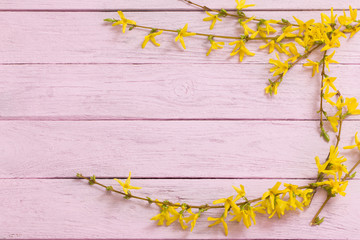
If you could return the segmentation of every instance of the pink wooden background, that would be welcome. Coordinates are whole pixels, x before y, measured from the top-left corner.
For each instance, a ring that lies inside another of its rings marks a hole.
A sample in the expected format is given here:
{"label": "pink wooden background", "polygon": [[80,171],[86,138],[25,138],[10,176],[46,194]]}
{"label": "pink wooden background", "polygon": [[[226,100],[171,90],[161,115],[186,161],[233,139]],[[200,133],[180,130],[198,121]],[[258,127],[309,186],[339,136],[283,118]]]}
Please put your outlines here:
{"label": "pink wooden background", "polygon": [[[87,175],[95,174],[102,182],[115,185],[112,177],[126,178],[129,171],[133,173],[133,185],[143,187],[138,194],[189,203],[201,203],[234,194],[231,185],[244,184],[250,197],[257,197],[278,181],[302,184],[312,182],[316,176],[315,156],[326,157],[329,145],[320,138],[318,128],[319,78],[311,78],[311,70],[298,65],[288,73],[276,97],[265,96],[263,91],[269,74],[268,56],[265,51],[257,49],[259,43],[248,45],[257,55],[239,64],[237,57],[229,58],[229,46],[206,57],[208,42],[203,38],[186,39],[187,50],[183,51],[172,35],[164,34],[157,38],[162,45],[159,49],[149,44],[143,51],[140,46],[146,31],[135,30],[122,35],[120,28],[113,28],[102,22],[104,18],[117,17],[116,10],[126,10],[126,15],[140,24],[177,29],[188,22],[190,31],[208,32],[209,24],[202,21],[204,13],[177,0],[77,0],[0,0],[0,7],[0,196],[0,238],[12,239],[67,238],[73,239],[124,238],[197,238],[225,238],[221,227],[208,228],[206,218],[215,215],[209,212],[199,220],[193,232],[181,231],[179,226],[159,227],[149,219],[158,213],[158,208],[136,200],[128,201],[75,178],[77,171]],[[360,230],[360,177],[350,181],[347,196],[332,199],[323,212],[326,221],[319,227],[310,227],[308,223],[326,196],[322,193],[317,194],[311,207],[302,213],[293,212],[279,220],[260,217],[256,226],[249,229],[235,224],[229,224],[230,232],[228,238],[244,239],[273,238],[316,239],[358,239]],[[331,74],[338,77],[337,86],[345,96],[354,96],[360,99],[360,33],[350,40],[342,40],[343,46],[337,50],[335,59],[342,63],[332,67]],[[258,0],[251,14],[268,18],[290,18],[294,15],[302,19],[319,18],[321,12],[330,10],[329,1],[321,0],[286,1]],[[360,131],[360,117],[352,117],[344,126],[341,146],[352,144],[354,132]],[[226,18],[223,23],[216,26],[213,32],[231,35],[238,34],[234,22]],[[234,0],[199,1],[213,8],[234,8]],[[360,8],[360,0],[330,2],[337,11],[348,7],[349,3],[355,8]],[[351,166],[360,156],[356,151],[343,152]]]}

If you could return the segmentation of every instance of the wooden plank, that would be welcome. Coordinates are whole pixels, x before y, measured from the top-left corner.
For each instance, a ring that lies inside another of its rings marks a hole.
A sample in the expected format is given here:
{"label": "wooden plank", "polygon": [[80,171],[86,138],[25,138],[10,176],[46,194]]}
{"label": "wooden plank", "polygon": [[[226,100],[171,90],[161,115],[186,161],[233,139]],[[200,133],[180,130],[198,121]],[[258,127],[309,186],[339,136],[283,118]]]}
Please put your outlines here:
{"label": "wooden plank", "polygon": [[[270,97],[264,95],[264,89],[271,75],[268,71],[269,66],[261,64],[245,64],[243,68],[235,64],[198,64],[194,65],[182,64],[170,64],[116,65],[6,65],[2,66],[0,86],[0,113],[1,119],[83,120],[120,119],[298,119],[318,119],[319,115],[315,112],[319,106],[319,77],[311,78],[311,70],[297,65],[288,73],[279,89],[278,95]],[[356,97],[360,100],[360,89],[355,76],[360,74],[360,70],[357,65],[332,65],[330,75],[338,77],[335,83],[345,97]],[[359,116],[353,116],[352,119],[359,119]]]}
{"label": "wooden plank", "polygon": [[[53,0],[49,1],[43,0],[35,0],[37,1],[25,0],[21,1],[17,0],[2,0],[0,3],[0,10],[97,10],[101,11],[106,10],[122,9],[131,10],[142,10],[146,9],[151,10],[192,10],[197,8],[190,7],[182,1],[176,1],[162,0],[152,1],[150,5],[147,0],[127,1],[125,0],[111,1],[101,0],[96,1],[82,0],[75,1],[67,0]],[[247,4],[256,4],[256,6],[250,9],[263,10],[311,10],[318,9],[327,10],[333,7],[336,9],[340,9],[347,8],[350,3],[353,8],[360,8],[360,3],[355,0],[348,1],[342,0],[334,1],[330,3],[325,0],[310,0],[296,1],[286,0],[281,2],[281,4],[276,0],[261,0],[251,1],[247,0]],[[210,1],[202,0],[196,0],[194,2],[214,8],[221,9],[219,8],[234,9],[236,6],[235,1],[231,0],[226,1],[220,0],[214,0]]]}
{"label": "wooden plank", "polygon": [[[0,38],[2,44],[0,64],[27,63],[168,63],[239,63],[238,56],[230,57],[229,55],[232,50],[232,46],[227,46],[222,50],[212,53],[210,57],[205,57],[209,46],[207,38],[201,37],[190,37],[186,39],[187,50],[183,50],[179,43],[175,43],[173,34],[162,34],[158,39],[162,47],[156,48],[150,44],[142,51],[141,44],[148,31],[136,30],[123,34],[120,27],[114,27],[103,22],[103,18],[118,17],[116,12],[37,12],[35,18],[32,12],[3,12],[0,17],[0,28],[3,29]],[[171,29],[178,29],[189,23],[189,31],[237,36],[241,33],[236,20],[228,18],[216,26],[213,31],[209,31],[209,23],[201,20],[207,15],[199,12],[132,12],[126,14],[128,18],[136,20],[140,24],[156,27],[163,27]],[[341,48],[337,50],[336,60],[343,63],[360,63],[360,37],[357,35],[349,40],[343,40]],[[320,11],[307,12],[299,11],[249,12],[250,17],[253,14],[267,18],[273,18],[277,19],[281,16],[290,19],[294,15],[303,19],[315,18],[320,19]],[[266,50],[259,50],[258,47],[264,43],[256,41],[248,44],[248,48],[256,53],[256,57],[247,57],[243,62],[254,63],[268,63],[269,56]],[[315,56],[311,59],[320,59],[320,56]]]}
{"label": "wooden plank", "polygon": [[[94,174],[99,177],[127,176],[129,171],[133,171],[134,177],[147,178],[159,177],[204,178],[315,178],[317,173],[314,156],[325,159],[330,147],[319,135],[318,121],[153,121],[4,121],[0,121],[1,137],[0,152],[2,152],[0,178],[33,178],[74,177],[78,171],[88,176]],[[360,121],[349,121],[343,124],[343,130],[341,147],[353,144],[355,132],[360,130]],[[352,166],[359,157],[357,150],[340,150],[349,160],[348,166]],[[331,144],[335,142],[335,134],[330,134],[332,139]]]}
{"label": "wooden plank", "polygon": [[[160,239],[185,238],[190,239],[225,238],[222,226],[208,227],[207,216],[216,217],[222,213],[216,211],[206,212],[198,219],[194,231],[183,231],[177,223],[168,227],[158,225],[149,219],[159,213],[157,206],[135,200],[125,200],[119,195],[108,193],[96,186],[89,186],[86,182],[74,179],[38,180],[2,179],[0,181],[1,219],[0,238],[42,239],[46,238],[79,239],[114,239],[153,238]],[[360,183],[358,179],[349,182],[346,198],[339,196],[331,200],[320,215],[326,218],[320,226],[310,227],[309,222],[326,197],[323,191],[319,191],[310,207],[303,212],[292,212],[280,219],[274,218],[269,220],[267,217],[258,215],[257,224],[248,229],[241,224],[229,223],[229,238],[236,239],[257,239],[262,238],[285,239],[358,239],[360,215],[360,205],[358,204]],[[231,186],[245,185],[249,198],[258,197],[278,180],[216,180],[212,179],[202,180],[166,180],[132,180],[133,185],[144,187],[137,193],[168,200],[190,203],[202,203],[235,194]],[[300,185],[310,183],[305,181],[281,179],[280,181],[289,182]],[[107,184],[114,184],[114,180],[100,180]]]}

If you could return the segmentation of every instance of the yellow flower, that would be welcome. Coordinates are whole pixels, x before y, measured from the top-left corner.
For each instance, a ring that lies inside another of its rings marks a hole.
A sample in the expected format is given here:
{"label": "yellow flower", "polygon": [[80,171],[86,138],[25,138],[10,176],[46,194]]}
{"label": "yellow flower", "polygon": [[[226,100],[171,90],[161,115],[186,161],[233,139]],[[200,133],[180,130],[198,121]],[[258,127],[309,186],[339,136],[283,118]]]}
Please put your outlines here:
{"label": "yellow flower", "polygon": [[270,40],[272,41],[266,42],[268,43],[259,47],[261,49],[265,49],[263,48],[269,47],[269,54],[273,52],[275,48],[276,48],[278,52],[283,52],[282,50],[274,40]]}
{"label": "yellow flower", "polygon": [[324,171],[327,167],[329,163],[327,160],[324,164],[322,164],[320,163],[320,159],[317,155],[315,158],[315,161],[318,169],[318,173],[323,173]]}
{"label": "yellow flower", "polygon": [[141,187],[137,187],[133,186],[130,185],[131,172],[129,172],[129,175],[126,181],[124,182],[126,183],[124,183],[118,179],[114,178],[114,180],[116,180],[122,187],[125,194],[128,194],[128,190],[131,189],[141,189]]}
{"label": "yellow flower", "polygon": [[338,174],[338,178],[340,179],[342,175],[343,172],[348,173],[346,166],[341,164],[347,160],[342,156],[338,157],[339,153],[338,147],[336,147],[332,145],[330,148],[329,156],[327,160],[324,164],[320,164],[320,160],[318,156],[315,157],[316,166],[318,167],[318,173],[323,173],[327,175],[332,175],[336,178],[336,173]]}
{"label": "yellow flower", "polygon": [[337,133],[337,128],[339,121],[339,116],[341,113],[341,111],[339,111],[333,116],[328,116],[327,118],[332,127],[335,133],[336,131]]}
{"label": "yellow flower", "polygon": [[169,218],[171,219],[167,221],[166,225],[168,226],[177,220],[179,220],[179,222],[183,230],[187,229],[188,226],[184,223],[185,219],[183,216],[185,209],[183,206],[182,209],[180,212],[176,211],[174,207],[169,207],[169,211],[173,216]]}
{"label": "yellow flower", "polygon": [[294,56],[290,58],[286,61],[291,62],[295,62],[301,55],[299,54],[295,45],[292,41],[291,43],[283,44],[284,47],[288,47],[290,52],[290,53]]}
{"label": "yellow flower", "polygon": [[254,19],[255,18],[254,16],[250,18],[245,21],[241,21],[241,20],[239,21],[241,26],[243,27],[244,31],[244,33],[246,36],[249,35],[249,32],[254,33],[255,33],[255,31],[248,27],[247,23]]}
{"label": "yellow flower", "polygon": [[146,48],[145,47],[149,40],[156,46],[160,46],[160,44],[156,42],[155,37],[163,33],[162,29],[161,31],[157,32],[150,33],[149,35],[145,36],[145,38],[142,45],[142,48]]}
{"label": "yellow flower", "polygon": [[359,133],[357,132],[356,131],[355,138],[355,145],[345,146],[344,149],[352,149],[356,147],[357,147],[360,152],[360,142],[357,135]]}
{"label": "yellow flower", "polygon": [[308,49],[312,47],[313,46],[313,42],[309,36],[310,35],[305,35],[304,38],[300,39],[301,38],[295,38],[295,40],[298,44],[306,49]]}
{"label": "yellow flower", "polygon": [[230,54],[232,56],[239,54],[239,59],[241,63],[243,59],[245,54],[249,56],[253,56],[256,54],[251,52],[245,47],[245,42],[243,40],[239,40],[239,41],[230,42],[229,45],[235,45],[234,49],[233,50]]}
{"label": "yellow flower", "polygon": [[313,19],[309,20],[306,22],[305,23],[302,21],[293,16],[294,20],[295,19],[299,26],[299,33],[297,34],[301,35],[303,31],[306,31],[309,27],[311,25],[316,21]]}
{"label": "yellow flower", "polygon": [[329,99],[333,97],[338,93],[335,92],[329,93],[329,88],[326,88],[325,92],[323,94],[323,99],[324,99],[330,104],[334,106],[336,106],[336,104]]}
{"label": "yellow flower", "polygon": [[333,10],[333,6],[331,9],[331,15],[329,18],[326,14],[322,13],[321,14],[321,20],[323,24],[335,24],[336,19],[337,15],[334,15]]}
{"label": "yellow flower", "polygon": [[175,39],[176,43],[179,39],[180,41],[180,42],[184,49],[186,49],[185,43],[183,37],[186,37],[196,35],[196,33],[187,32],[188,24],[185,24],[185,25],[182,29],[178,30],[178,34],[176,38]]}
{"label": "yellow flower", "polygon": [[275,207],[273,213],[268,217],[271,218],[275,215],[276,212],[277,214],[279,219],[282,215],[284,215],[286,210],[289,210],[289,203],[285,201],[280,199],[281,198],[276,197],[275,200],[275,204],[276,202]]}
{"label": "yellow flower", "polygon": [[342,96],[338,97],[336,104],[332,105],[335,106],[336,106],[338,110],[343,110],[341,109],[345,106],[344,101]]}
{"label": "yellow flower", "polygon": [[303,66],[308,66],[313,67],[312,76],[314,76],[316,71],[318,74],[319,72],[319,63],[317,62],[315,62],[309,59],[307,59],[308,63],[304,63]]}
{"label": "yellow flower", "polygon": [[276,195],[281,193],[283,192],[277,189],[281,186],[281,182],[277,182],[273,187],[263,194],[262,199],[263,200],[268,200],[268,203],[264,204],[267,205],[262,207],[265,207],[267,210],[269,214],[275,207],[275,201]]}
{"label": "yellow flower", "polygon": [[331,87],[334,91],[338,91],[337,90],[334,84],[332,83],[338,78],[334,77],[327,77],[323,79],[323,87],[320,89],[323,90],[324,88],[328,88]]}
{"label": "yellow flower", "polygon": [[345,191],[348,184],[348,181],[339,181],[335,178],[336,179],[329,179],[328,181],[318,182],[315,184],[319,186],[329,185],[327,186],[331,188],[331,193],[334,195],[339,194],[343,196],[344,196],[347,194],[343,191]]}
{"label": "yellow flower", "polygon": [[191,210],[191,209],[186,210],[191,214],[189,217],[184,218],[184,219],[186,222],[187,223],[191,221],[192,221],[191,224],[191,229],[190,231],[192,232],[196,224],[197,219],[200,217],[200,213],[193,213]]}
{"label": "yellow flower", "polygon": [[273,82],[269,79],[270,84],[265,88],[265,93],[268,94],[272,95],[272,94],[276,95],[277,94],[277,90],[280,83],[278,82],[273,81],[275,82]]}
{"label": "yellow flower", "polygon": [[286,188],[284,190],[283,197],[281,198],[284,198],[287,193],[289,194],[289,198],[288,202],[289,204],[293,209],[294,211],[297,207],[298,208],[301,210],[303,210],[303,204],[299,201],[296,198],[296,196],[300,195],[300,194],[302,190],[298,189],[298,187],[299,186],[295,185],[284,183],[284,185]]}
{"label": "yellow flower", "polygon": [[212,21],[210,28],[210,30],[213,29],[214,26],[217,20],[221,21],[223,20],[219,18],[219,15],[214,15],[206,11],[206,14],[210,16],[205,18],[204,17],[203,21]]}
{"label": "yellow flower", "polygon": [[211,221],[216,221],[208,226],[211,227],[220,223],[222,223],[224,228],[225,234],[227,237],[228,233],[228,227],[226,222],[225,221],[224,216],[223,216],[219,218],[208,217],[208,219],[206,220]]}
{"label": "yellow flower", "polygon": [[222,49],[224,44],[226,43],[222,42],[215,42],[211,37],[209,38],[211,45],[206,55],[208,56],[214,48],[214,50],[221,48],[219,49]]}
{"label": "yellow flower", "polygon": [[277,20],[274,20],[270,19],[270,20],[263,21],[263,25],[264,23],[266,27],[265,29],[268,35],[271,33],[275,33],[277,31],[269,24],[275,24],[281,22]]}
{"label": "yellow flower", "polygon": [[300,29],[298,28],[294,28],[291,26],[289,26],[284,29],[282,34],[277,38],[277,42],[279,42],[286,37],[295,37],[298,35],[291,33],[294,31]]}
{"label": "yellow flower", "polygon": [[120,15],[121,20],[117,21],[112,24],[112,26],[116,26],[122,24],[123,28],[122,30],[124,34],[127,26],[127,24],[136,25],[136,22],[132,20],[128,19],[126,19],[122,11],[118,11],[119,17]]}
{"label": "yellow flower", "polygon": [[340,47],[340,42],[338,38],[340,37],[340,35],[336,36],[333,35],[331,39],[328,38],[327,35],[324,35],[325,42],[325,46],[320,50],[323,51],[328,50],[332,48],[336,48]]}
{"label": "yellow flower", "polygon": [[359,104],[356,99],[355,97],[351,98],[346,98],[345,101],[344,105],[347,106],[348,112],[347,110],[347,114],[356,115],[356,114],[360,114],[360,109],[357,109],[357,108]]}
{"label": "yellow flower", "polygon": [[272,59],[268,60],[270,61],[268,62],[276,66],[270,69],[270,72],[274,72],[273,76],[275,76],[281,74],[282,74],[284,77],[287,72],[289,68],[288,61],[282,62],[281,62],[278,54],[276,53],[277,60]]}
{"label": "yellow flower", "polygon": [[350,26],[349,28],[344,29],[344,33],[345,32],[351,33],[350,37],[351,39],[354,35],[355,34],[359,31],[360,31],[360,23],[354,26]]}
{"label": "yellow flower", "polygon": [[330,73],[330,71],[329,64],[332,63],[339,63],[331,58],[334,56],[335,52],[335,50],[332,54],[328,55],[326,55],[324,61],[327,68]]}
{"label": "yellow flower", "polygon": [[229,196],[231,197],[219,199],[214,201],[213,202],[214,205],[224,203],[224,217],[227,217],[228,210],[231,208],[229,207],[236,208],[237,206],[234,200],[233,201],[233,196]]}
{"label": "yellow flower", "polygon": [[[253,207],[249,205],[251,204],[246,204],[240,208],[241,207],[234,208],[232,213],[229,214],[234,215],[234,217],[229,221],[235,221],[240,222],[241,220],[242,219],[245,226],[248,228],[253,224],[256,225],[256,221],[255,219],[256,215],[255,212],[265,213],[265,210],[264,212],[263,207]],[[252,219],[252,223],[251,221]]]}
{"label": "yellow flower", "polygon": [[357,21],[357,9],[352,9],[351,5],[350,7],[349,5],[350,16],[351,18],[354,22]]}
{"label": "yellow flower", "polygon": [[[351,16],[349,17],[348,18],[345,12],[345,10],[343,10],[343,14],[344,14],[343,16],[339,16],[338,19],[339,23],[344,26],[351,24],[354,21],[356,21],[357,10],[356,8],[354,12],[351,7],[350,5],[350,12]],[[352,18],[355,17],[355,20]]]}
{"label": "yellow flower", "polygon": [[311,198],[313,191],[313,189],[305,189],[307,190],[302,190],[300,193],[300,197],[303,198],[302,204],[304,205],[302,206],[308,206],[310,203],[312,198]]}
{"label": "yellow flower", "polygon": [[235,1],[237,4],[236,9],[241,10],[245,8],[251,7],[256,5],[253,4],[245,5],[246,0],[235,0]]}
{"label": "yellow flower", "polygon": [[[157,204],[160,208],[160,213],[150,219],[151,220],[153,220],[158,221],[158,225],[163,225],[165,220],[166,221],[168,222],[171,221],[170,213],[169,208],[171,208],[170,206],[163,204],[161,204],[157,203]],[[158,199],[155,200],[158,201]]]}
{"label": "yellow flower", "polygon": [[234,200],[234,202],[235,202],[241,198],[245,196],[246,193],[243,185],[240,185],[240,188],[233,186],[234,189],[237,193],[238,194]]}

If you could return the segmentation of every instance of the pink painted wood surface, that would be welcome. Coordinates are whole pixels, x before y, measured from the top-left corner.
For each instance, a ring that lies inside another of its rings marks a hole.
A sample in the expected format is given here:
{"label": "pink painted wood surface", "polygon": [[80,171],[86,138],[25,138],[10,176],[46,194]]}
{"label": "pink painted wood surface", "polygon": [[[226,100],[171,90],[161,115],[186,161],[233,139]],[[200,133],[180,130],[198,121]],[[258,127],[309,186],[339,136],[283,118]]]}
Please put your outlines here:
{"label": "pink painted wood surface", "polygon": [[[207,216],[218,216],[218,211],[205,212],[199,219],[193,232],[181,230],[180,224],[174,224],[168,227],[158,225],[149,219],[159,213],[159,208],[155,205],[151,205],[134,199],[129,201],[116,194],[110,193],[96,186],[90,186],[84,181],[73,179],[63,179],[43,180],[31,179],[27,180],[11,179],[0,180],[1,201],[0,210],[2,214],[0,219],[1,229],[1,237],[6,238],[45,238],[88,239],[102,239],[107,238],[120,239],[181,239],[185,238],[194,239],[215,238],[228,239],[294,239],[358,239],[360,207],[358,203],[360,183],[359,179],[350,181],[347,196],[332,199],[324,210],[325,221],[321,226],[315,227],[309,226],[309,222],[326,197],[322,190],[317,194],[311,206],[303,212],[290,212],[281,219],[275,218],[269,219],[265,216],[258,216],[257,225],[247,229],[241,224],[235,222],[229,223],[229,236],[225,238],[221,225],[208,228]],[[233,195],[235,191],[231,186],[245,185],[250,198],[257,197],[275,184],[277,180],[234,179],[228,180],[221,179],[191,180],[187,179],[147,180],[134,179],[132,184],[144,187],[136,193],[151,196],[162,197],[174,202],[184,202],[197,204],[208,203],[212,200]],[[309,183],[309,180],[294,180],[282,179],[299,185]],[[114,180],[98,180],[107,184],[111,184],[116,188],[120,188]]]}
{"label": "pink painted wood surface", "polygon": [[[0,16],[0,28],[3,29],[0,38],[2,45],[0,63],[87,63],[177,63],[200,63],[204,64],[215,63],[239,63],[239,56],[229,57],[233,47],[226,44],[223,50],[214,51],[208,58],[206,54],[209,47],[209,41],[204,37],[194,37],[185,39],[187,50],[183,50],[180,44],[174,41],[175,35],[165,33],[157,38],[162,47],[157,48],[149,44],[145,49],[141,49],[141,44],[149,31],[145,30],[130,31],[123,35],[120,27],[113,27],[102,20],[106,18],[120,18],[116,12],[3,12]],[[211,31],[209,29],[210,23],[202,21],[205,16],[203,12],[153,12],[130,12],[125,15],[129,18],[136,20],[138,24],[174,29],[182,28],[186,23],[190,23],[188,30],[206,33],[238,36],[242,31],[235,20],[227,17]],[[356,51],[360,46],[360,39],[355,37],[351,39],[341,39],[342,45],[337,51],[335,59],[343,64],[347,63],[358,64],[360,60],[360,51]],[[265,18],[277,18],[281,16],[290,19],[294,16],[303,19],[313,18],[320,21],[320,11],[260,11],[261,16]],[[248,48],[257,55],[253,57],[246,57],[243,63],[268,63],[269,59],[276,54],[268,55],[268,50],[258,50],[259,44],[263,45],[263,41],[249,42]],[[312,55],[311,59],[320,59],[321,56]],[[259,12],[250,12],[249,15],[259,15]],[[338,10],[336,14],[343,14]]]}
{"label": "pink painted wood surface", "polygon": [[[330,146],[320,138],[317,128],[318,121],[59,121],[0,121],[0,129],[2,129],[2,142],[0,149],[2,153],[0,174],[0,178],[12,178],[17,177],[28,178],[75,177],[76,172],[80,172],[87,176],[95,174],[99,177],[127,176],[130,169],[139,177],[214,178],[315,178],[317,173],[315,162],[315,155],[325,159]],[[360,131],[360,121],[349,121],[344,124],[341,147],[352,144],[354,140],[354,131]],[[349,158],[349,166],[353,165],[360,156],[357,150],[341,150],[342,154]],[[333,145],[335,141],[335,134],[330,134]]]}
{"label": "pink painted wood surface", "polygon": [[[311,78],[311,70],[301,66],[297,66],[288,73],[279,90],[279,94],[275,97],[265,96],[264,91],[269,76],[269,65],[257,64],[244,65],[236,64],[203,64],[189,65],[184,63],[180,64],[110,65],[6,65],[2,67],[0,87],[0,118],[7,119],[77,120],[98,119],[181,119],[299,119],[317,120],[319,116],[316,112],[319,104],[319,77]],[[360,68],[356,65],[334,65],[331,69],[331,76],[337,76],[336,85],[345,97],[360,96],[360,88],[354,88],[358,83],[358,79],[353,75],[360,75]],[[360,116],[354,116],[350,118],[359,120]]]}
{"label": "pink painted wood surface", "polygon": [[[79,0],[77,1],[67,0],[3,0],[0,3],[0,10],[82,10],[84,11],[89,10],[98,11],[123,9],[130,10],[142,10],[146,9],[153,10],[198,10],[198,9],[188,5],[180,0],[158,0],[150,2],[146,0],[127,1],[123,0],[118,1],[98,0]],[[283,0],[280,5],[278,0],[248,0],[247,4],[256,4],[256,6],[250,9],[263,10],[290,10],[304,10],[311,11],[315,9],[328,10],[332,7],[341,10],[348,7],[349,3],[354,8],[359,8],[360,4],[358,1],[354,0],[349,1],[343,0],[332,1],[330,6],[328,1],[324,0],[305,0],[301,1]],[[208,7],[220,9],[220,8],[233,9],[236,7],[235,1],[231,0],[197,0],[196,3],[209,6]]]}
{"label": "pink painted wood surface", "polygon": [[[257,197],[277,181],[288,182],[301,185],[313,180],[316,175],[315,156],[326,157],[329,146],[319,136],[317,119],[319,78],[310,78],[310,71],[298,66],[289,72],[276,97],[271,98],[264,96],[265,82],[270,77],[267,51],[257,49],[260,43],[249,43],[249,48],[257,54],[239,65],[237,57],[229,58],[230,46],[207,57],[208,41],[203,38],[186,39],[187,51],[182,50],[173,40],[174,35],[164,34],[159,39],[160,49],[149,45],[143,50],[139,47],[148,31],[136,30],[125,34],[103,22],[104,18],[117,17],[116,10],[125,9],[127,16],[145,25],[178,29],[188,22],[192,31],[209,32],[209,24],[202,21],[206,14],[177,0],[137,1],[48,0],[24,1],[1,0],[0,5],[0,68],[0,238],[10,239],[67,238],[75,239],[146,238],[169,239],[180,238],[203,239],[224,237],[221,227],[207,229],[206,217],[215,215],[207,212],[192,233],[181,231],[179,226],[159,227],[148,219],[159,212],[157,208],[135,200],[126,201],[120,197],[73,178],[77,171],[87,175],[95,174],[101,178],[126,177],[129,171],[133,171],[133,183],[143,187],[139,194],[188,203],[202,203],[233,194],[232,185],[244,184],[250,197]],[[324,199],[324,192],[317,195],[310,209],[302,213],[292,213],[280,220],[260,217],[257,226],[247,229],[230,223],[230,238],[239,239],[279,238],[306,239],[358,239],[360,212],[358,201],[360,185],[358,177],[349,183],[346,197],[333,199],[324,211],[325,221],[319,228],[308,227],[309,221]],[[332,67],[331,75],[339,77],[336,84],[344,96],[360,98],[358,83],[360,56],[360,38],[357,34],[352,40],[342,40],[342,47],[336,50],[335,59],[342,63]],[[320,19],[320,12],[330,9],[328,1],[321,0],[287,1],[257,0],[255,10],[247,14],[277,19],[281,16],[291,20],[293,15],[303,19]],[[353,144],[355,132],[360,130],[359,117],[352,117],[344,126],[341,146]],[[225,19],[211,33],[218,34],[239,35],[239,30],[231,19]],[[200,0],[196,2],[216,8],[234,8],[234,1]],[[351,6],[360,8],[360,1],[331,1],[332,6],[338,10]],[[358,151],[341,151],[349,160],[350,167],[360,156]],[[114,183],[111,179],[101,179],[106,183]]]}

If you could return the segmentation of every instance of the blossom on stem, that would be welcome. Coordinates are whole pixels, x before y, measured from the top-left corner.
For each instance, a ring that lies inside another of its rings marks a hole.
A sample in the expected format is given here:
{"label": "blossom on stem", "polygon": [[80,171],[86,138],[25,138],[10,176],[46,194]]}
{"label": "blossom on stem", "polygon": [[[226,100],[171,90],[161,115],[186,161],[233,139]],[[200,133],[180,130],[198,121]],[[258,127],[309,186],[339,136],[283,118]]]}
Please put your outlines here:
{"label": "blossom on stem", "polygon": [[334,91],[338,91],[337,90],[334,84],[332,83],[338,78],[334,77],[327,77],[323,79],[323,87],[320,89],[322,90],[326,88],[327,88],[331,87]]}
{"label": "blossom on stem", "polygon": [[331,58],[334,56],[335,52],[335,50],[332,54],[328,55],[325,56],[324,61],[325,65],[327,68],[330,73],[330,71],[329,64],[332,63],[339,63]]}
{"label": "blossom on stem", "polygon": [[118,11],[119,17],[120,15],[121,20],[119,20],[113,23],[112,26],[116,26],[122,24],[123,28],[122,29],[123,33],[125,33],[126,28],[128,24],[135,25],[136,25],[136,22],[132,20],[125,18],[125,17],[122,11]]}
{"label": "blossom on stem", "polygon": [[231,197],[219,199],[214,201],[213,202],[214,205],[224,203],[224,217],[227,217],[227,214],[230,208],[230,207],[234,208],[238,207],[237,206],[233,198],[233,196],[229,196]]}
{"label": "blossom on stem", "polygon": [[276,47],[276,50],[279,52],[283,52],[281,48],[275,41],[276,40],[269,40],[271,41],[267,42],[267,44],[263,45],[258,48],[263,49],[267,47],[269,48],[269,54],[273,52]]}
{"label": "blossom on stem", "polygon": [[160,46],[160,44],[156,42],[155,37],[163,33],[162,29],[161,31],[156,32],[152,32],[148,35],[144,37],[144,42],[143,40],[142,48],[146,48],[145,47],[149,40],[156,46]]}
{"label": "blossom on stem", "polygon": [[294,28],[291,26],[289,26],[284,29],[282,34],[277,38],[277,42],[279,42],[285,38],[286,37],[295,37],[298,35],[291,33],[294,31],[300,29],[298,28]]}
{"label": "blossom on stem", "polygon": [[243,198],[244,197],[246,193],[243,185],[240,185],[240,188],[233,186],[234,190],[237,192],[237,196],[235,197],[234,202],[235,202],[241,198]]}
{"label": "blossom on stem", "polygon": [[211,221],[216,221],[208,226],[211,227],[216,225],[220,223],[222,223],[224,228],[225,234],[227,237],[228,233],[228,227],[226,221],[225,223],[225,218],[226,217],[222,216],[219,218],[208,217],[208,219],[206,220]]}
{"label": "blossom on stem", "polygon": [[308,21],[304,23],[302,20],[298,19],[294,16],[292,17],[295,19],[299,26],[299,31],[298,35],[300,35],[310,27],[308,26],[311,26],[315,21],[314,19],[308,20]]}
{"label": "blossom on stem", "polygon": [[189,217],[184,218],[184,219],[186,222],[187,223],[191,221],[191,227],[190,231],[192,232],[196,224],[197,219],[200,217],[200,213],[199,212],[197,213],[193,213],[190,208],[189,210],[188,208],[187,212],[191,214]]}
{"label": "blossom on stem", "polygon": [[238,41],[230,42],[229,45],[235,45],[234,49],[233,50],[230,54],[230,56],[235,56],[233,55],[239,54],[239,59],[241,63],[243,59],[245,54],[249,56],[253,56],[256,54],[251,52],[245,47],[245,43],[244,40],[240,40]]}
{"label": "blossom on stem", "polygon": [[309,66],[313,68],[312,73],[312,78],[315,74],[316,73],[314,72],[319,73],[319,62],[315,62],[309,59],[307,59],[308,63],[304,63],[303,66]]}
{"label": "blossom on stem", "polygon": [[360,142],[358,136],[357,137],[358,132],[356,132],[355,137],[355,145],[345,146],[344,149],[352,149],[357,147],[360,152]]}
{"label": "blossom on stem", "polygon": [[187,32],[188,24],[185,24],[185,26],[183,28],[178,30],[178,34],[176,38],[175,39],[176,43],[178,41],[180,41],[181,44],[184,49],[186,49],[185,43],[183,38],[186,37],[196,35],[196,33]]}
{"label": "blossom on stem", "polygon": [[322,13],[321,14],[321,22],[324,24],[330,24],[328,25],[334,24],[336,23],[336,19],[337,15],[334,15],[333,8],[332,6],[331,9],[331,14],[329,18],[326,14]]}
{"label": "blossom on stem", "polygon": [[339,111],[333,116],[327,116],[327,120],[328,120],[332,127],[334,132],[337,132],[338,128],[337,130],[338,123],[339,125],[339,120],[340,120],[339,116],[341,113],[341,111]]}
{"label": "blossom on stem", "polygon": [[214,38],[210,36],[209,39],[211,45],[206,55],[209,56],[209,54],[210,54],[212,50],[221,49],[222,49],[225,43],[223,42],[216,42],[212,39]]}
{"label": "blossom on stem", "polygon": [[276,66],[270,69],[270,72],[274,72],[273,76],[280,75],[281,73],[283,77],[287,72],[289,68],[289,66],[288,61],[282,62],[281,61],[278,54],[276,53],[277,60],[272,59],[268,60],[270,61],[268,62]]}
{"label": "blossom on stem", "polygon": [[337,105],[332,101],[329,99],[333,97],[338,93],[334,92],[329,93],[329,88],[326,88],[324,94],[323,92],[323,97],[322,95],[323,99],[324,99],[330,104],[334,106]]}
{"label": "blossom on stem", "polygon": [[256,5],[254,4],[252,4],[246,5],[246,0],[235,0],[235,1],[237,4],[236,9],[241,10],[245,8],[251,7]]}
{"label": "blossom on stem", "polygon": [[351,98],[346,98],[345,101],[344,105],[346,106],[348,111],[347,110],[347,114],[354,115],[360,114],[360,109],[357,109],[357,108],[359,104],[356,99],[355,97]]}
{"label": "blossom on stem", "polygon": [[124,183],[120,180],[116,178],[113,179],[116,180],[122,187],[125,194],[128,194],[128,190],[131,189],[141,189],[141,187],[137,187],[133,186],[130,185],[131,172],[129,172],[129,176],[128,177]]}
{"label": "blossom on stem", "polygon": [[216,15],[214,15],[206,11],[206,14],[210,16],[205,18],[204,17],[203,21],[212,21],[211,25],[210,26],[210,30],[212,30],[217,20],[220,21],[222,21],[222,19],[220,19],[218,14]]}

